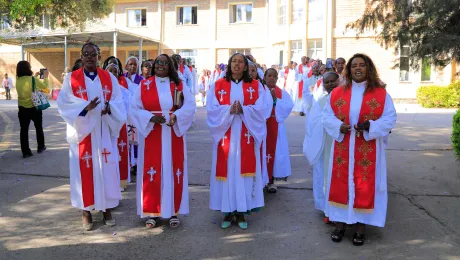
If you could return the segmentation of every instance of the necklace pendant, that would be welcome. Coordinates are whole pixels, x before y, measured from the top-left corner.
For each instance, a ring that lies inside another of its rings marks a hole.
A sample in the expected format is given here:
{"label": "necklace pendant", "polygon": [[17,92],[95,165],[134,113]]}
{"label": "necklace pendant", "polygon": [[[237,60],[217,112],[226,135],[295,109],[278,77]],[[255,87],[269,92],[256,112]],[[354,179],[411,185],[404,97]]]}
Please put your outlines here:
{"label": "necklace pendant", "polygon": [[360,131],[357,131],[357,137],[360,137]]}

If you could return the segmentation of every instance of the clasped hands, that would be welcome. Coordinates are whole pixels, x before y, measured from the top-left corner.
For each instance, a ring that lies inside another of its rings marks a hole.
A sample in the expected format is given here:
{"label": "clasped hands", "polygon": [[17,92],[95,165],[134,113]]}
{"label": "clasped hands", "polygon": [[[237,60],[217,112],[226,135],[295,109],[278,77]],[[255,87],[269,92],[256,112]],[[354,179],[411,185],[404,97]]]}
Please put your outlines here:
{"label": "clasped hands", "polygon": [[[155,123],[162,124],[166,123],[166,118],[163,116],[157,116],[155,115],[151,117],[150,122]],[[176,123],[177,119],[175,114],[171,114],[170,116],[170,120],[169,121],[166,125],[171,127],[172,126]]]}
{"label": "clasped hands", "polygon": [[[363,123],[358,125],[354,125],[354,129],[359,132],[362,131],[369,131],[370,126],[370,122],[371,121],[367,120]],[[340,127],[340,133],[345,134],[351,131],[351,126],[347,124],[343,123]]]}
{"label": "clasped hands", "polygon": [[[84,110],[86,110],[88,112],[96,108],[101,102],[99,99],[99,97],[95,97],[94,99],[90,101],[90,103],[86,106]],[[103,110],[101,111],[101,115],[111,114],[110,108],[108,100],[106,103],[105,101],[105,106]]]}
{"label": "clasped hands", "polygon": [[231,105],[230,110],[230,114],[242,114],[243,112],[242,106],[240,102],[238,100],[236,101]]}

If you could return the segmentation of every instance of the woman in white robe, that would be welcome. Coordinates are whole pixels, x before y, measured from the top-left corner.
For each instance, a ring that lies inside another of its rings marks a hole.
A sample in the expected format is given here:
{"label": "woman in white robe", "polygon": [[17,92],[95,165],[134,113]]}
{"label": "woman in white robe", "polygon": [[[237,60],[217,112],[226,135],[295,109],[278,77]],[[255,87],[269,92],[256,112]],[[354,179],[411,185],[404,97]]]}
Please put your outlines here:
{"label": "woman in white robe", "polygon": [[265,120],[266,116],[265,91],[261,83],[251,80],[248,71],[248,61],[242,54],[236,53],[229,59],[226,77],[217,81],[211,88],[207,96],[207,121],[213,140],[213,148],[212,167],[210,179],[210,209],[220,211],[225,214],[221,226],[224,230],[229,227],[235,217],[240,229],[246,229],[248,224],[244,215],[257,210],[264,206],[263,183],[260,156],[260,145],[265,134]]}
{"label": "woman in white robe", "polygon": [[[333,140],[327,133],[321,121],[322,111],[326,103],[328,96],[339,84],[339,76],[334,72],[327,72],[324,77],[324,86],[327,92],[315,102],[312,107],[306,121],[306,132],[303,147],[303,151],[310,165],[313,165],[313,192],[315,208],[324,212],[325,205],[326,201],[325,196],[327,184],[328,169],[330,154],[330,150]],[[325,223],[329,223],[327,216],[324,219]]]}
{"label": "woman in white robe", "polygon": [[82,51],[83,68],[74,71],[65,78],[62,89],[57,100],[59,113],[67,123],[67,140],[70,146],[70,178],[71,200],[72,206],[83,210],[83,226],[85,230],[91,230],[93,225],[90,210],[103,211],[105,225],[114,226],[115,222],[110,213],[110,209],[116,207],[121,199],[119,174],[118,169],[118,158],[117,139],[121,128],[126,120],[126,113],[117,79],[112,75],[96,66],[98,58],[100,58],[100,51],[98,47],[90,42],[83,46]]}
{"label": "woman in white robe", "polygon": [[[188,179],[186,133],[191,125],[196,106],[194,99],[191,93],[179,78],[173,64],[173,60],[167,54],[161,54],[155,59],[154,64],[153,76],[141,82],[140,87],[131,100],[130,115],[134,124],[138,130],[139,138],[138,169],[136,182],[137,186],[137,214],[142,218],[147,218],[146,227],[151,228],[155,227],[160,217],[168,219],[171,227],[178,227],[180,222],[176,215],[189,213]],[[183,105],[180,106],[181,95],[183,99]]]}
{"label": "woman in white robe", "polygon": [[365,225],[371,225],[381,227],[385,226],[387,203],[387,172],[384,140],[396,123],[396,112],[391,98],[382,85],[373,62],[366,54],[355,54],[347,64],[344,74],[347,81],[347,85],[336,88],[329,97],[322,114],[322,122],[328,134],[335,140],[331,148],[331,158],[329,162],[328,187],[326,194],[328,201],[325,206],[325,211],[330,220],[336,222],[336,228],[331,235],[333,242],[340,242],[345,232],[345,224],[358,224],[353,237],[353,244],[359,246],[364,244],[365,238]]}
{"label": "woman in white robe", "polygon": [[270,114],[266,124],[267,130],[266,140],[264,141],[265,147],[263,155],[265,155],[265,163],[267,170],[267,175],[269,182],[267,188],[269,193],[277,193],[277,188],[274,184],[274,179],[282,179],[286,180],[291,174],[290,154],[289,153],[288,141],[284,122],[290,114],[294,106],[291,98],[287,92],[276,86],[278,75],[275,69],[269,68],[266,72],[264,78],[268,91],[270,95],[268,101]]}

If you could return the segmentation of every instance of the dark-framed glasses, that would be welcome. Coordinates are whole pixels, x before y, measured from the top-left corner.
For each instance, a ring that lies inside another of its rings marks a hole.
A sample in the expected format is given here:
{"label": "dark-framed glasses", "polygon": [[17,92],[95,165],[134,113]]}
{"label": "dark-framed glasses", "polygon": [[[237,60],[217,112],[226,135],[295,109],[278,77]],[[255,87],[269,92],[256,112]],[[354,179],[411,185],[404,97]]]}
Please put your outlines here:
{"label": "dark-framed glasses", "polygon": [[165,66],[169,64],[169,62],[168,61],[160,60],[156,60],[155,63],[156,64]]}
{"label": "dark-framed glasses", "polygon": [[82,53],[82,56],[85,57],[95,57],[99,55],[99,53],[95,52],[93,52],[91,53],[86,51]]}

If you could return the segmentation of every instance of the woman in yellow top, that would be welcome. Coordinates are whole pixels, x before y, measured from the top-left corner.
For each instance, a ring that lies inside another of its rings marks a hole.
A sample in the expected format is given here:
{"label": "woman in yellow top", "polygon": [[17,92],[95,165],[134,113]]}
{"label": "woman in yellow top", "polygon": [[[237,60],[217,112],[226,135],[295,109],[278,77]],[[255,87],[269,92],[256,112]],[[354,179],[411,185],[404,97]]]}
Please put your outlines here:
{"label": "woman in yellow top", "polygon": [[20,125],[20,141],[23,158],[27,158],[33,155],[29,147],[28,133],[30,121],[33,120],[36,131],[38,147],[37,148],[37,153],[41,153],[46,149],[42,123],[42,111],[35,108],[31,100],[32,90],[32,78],[35,78],[35,88],[45,93],[49,93],[48,84],[48,71],[45,70],[44,75],[44,83],[36,77],[38,73],[34,77],[32,72],[30,63],[27,61],[21,61],[17,63],[16,73],[17,79],[16,86],[18,97],[18,104],[19,110],[18,114]]}

